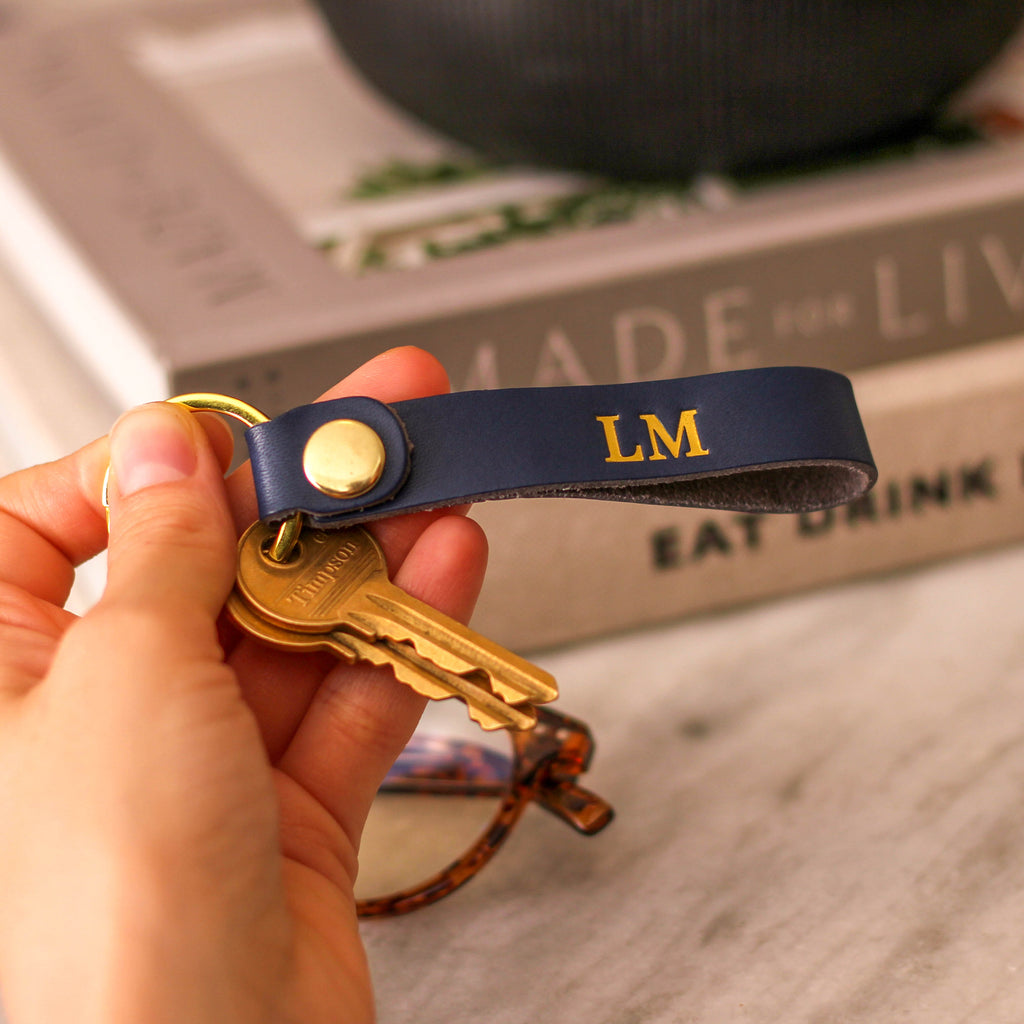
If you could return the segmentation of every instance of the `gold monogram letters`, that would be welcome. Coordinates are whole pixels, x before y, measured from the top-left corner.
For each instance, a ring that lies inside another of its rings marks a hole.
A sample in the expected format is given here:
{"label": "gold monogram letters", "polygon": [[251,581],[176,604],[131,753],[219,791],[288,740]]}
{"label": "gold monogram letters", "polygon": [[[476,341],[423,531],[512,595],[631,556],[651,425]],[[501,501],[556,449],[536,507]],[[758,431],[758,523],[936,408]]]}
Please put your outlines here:
{"label": "gold monogram letters", "polygon": [[[698,434],[696,423],[696,409],[680,412],[677,428],[674,437],[655,414],[640,414],[638,418],[646,423],[650,440],[651,454],[646,454],[642,445],[638,443],[632,453],[627,455],[622,452],[616,426],[620,415],[596,416],[597,421],[602,424],[608,454],[604,461],[613,463],[664,460],[670,456],[676,460],[680,457],[685,439],[689,447],[685,452],[685,457],[705,456],[710,453],[703,445]],[[664,445],[669,454],[662,451],[659,442]]]}

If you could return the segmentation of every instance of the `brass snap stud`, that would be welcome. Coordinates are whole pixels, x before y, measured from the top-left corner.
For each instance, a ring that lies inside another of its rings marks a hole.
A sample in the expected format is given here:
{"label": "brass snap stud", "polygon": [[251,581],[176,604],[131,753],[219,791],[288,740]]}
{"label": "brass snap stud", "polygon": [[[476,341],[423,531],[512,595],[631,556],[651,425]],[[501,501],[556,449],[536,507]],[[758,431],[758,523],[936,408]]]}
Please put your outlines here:
{"label": "brass snap stud", "polygon": [[334,498],[353,498],[365,494],[375,486],[383,474],[387,452],[380,437],[373,429],[362,422],[350,419],[339,419],[324,424],[311,435],[304,450],[303,465],[305,476],[314,487],[322,493]]}

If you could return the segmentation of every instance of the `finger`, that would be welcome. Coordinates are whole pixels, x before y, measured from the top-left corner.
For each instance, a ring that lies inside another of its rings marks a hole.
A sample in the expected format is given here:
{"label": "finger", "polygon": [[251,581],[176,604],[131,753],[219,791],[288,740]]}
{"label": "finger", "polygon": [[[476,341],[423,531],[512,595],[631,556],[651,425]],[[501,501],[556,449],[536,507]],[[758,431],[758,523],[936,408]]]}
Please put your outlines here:
{"label": "finger", "polygon": [[74,615],[15,586],[0,583],[0,695],[17,697],[36,685],[45,675],[49,668],[58,643],[64,632],[75,619]]}
{"label": "finger", "polygon": [[101,499],[102,482],[108,459],[106,439],[101,439],[60,460],[20,471],[0,479],[0,581],[14,585],[43,600],[60,606],[66,601],[74,579],[74,568],[104,550],[107,539],[106,521]]}
{"label": "finger", "polygon": [[[348,676],[358,672],[368,674],[368,678],[385,680],[384,691],[393,691],[400,705],[407,701],[407,686],[394,688],[388,672],[374,673],[365,666],[353,669],[340,665],[334,656],[326,653],[298,654],[276,650],[254,641],[238,643],[231,652],[229,662],[241,681],[244,695],[259,721],[263,739],[271,761],[277,763],[288,746],[329,670],[339,669],[338,682],[348,685]],[[421,598],[435,607],[464,608],[467,619],[472,606],[464,607],[458,594],[449,594],[445,588],[451,586],[450,579],[438,563],[427,572],[428,578],[422,588]],[[482,574],[486,561],[486,541],[481,532],[471,543],[482,545],[483,551],[474,567]],[[402,569],[395,578],[399,586],[411,573],[414,581],[418,576],[414,566],[409,570]],[[461,586],[464,578],[462,569],[457,566],[453,578],[456,586]],[[475,581],[472,585],[475,598],[481,582]]]}
{"label": "finger", "polygon": [[[103,480],[109,463],[108,438],[102,438],[57,461],[25,469],[0,479],[0,582],[9,583],[53,605],[62,606],[67,599],[74,581],[74,569],[105,549],[108,536],[106,513],[102,503]],[[218,417],[205,417],[204,427],[225,470],[230,460],[231,433]]]}
{"label": "finger", "polygon": [[[333,658],[298,656],[270,650],[247,637],[233,647],[229,661],[241,680],[245,696],[257,717],[272,760],[284,750],[305,714],[328,668],[334,666]],[[387,403],[447,392],[449,379],[442,365],[430,354],[412,346],[390,350],[372,359],[322,395],[321,400],[362,394]],[[374,526],[374,532],[381,541],[392,574],[400,566],[412,544],[425,528],[445,512],[403,516]],[[239,533],[258,517],[251,475],[247,463],[228,478],[228,489]]]}
{"label": "finger", "polygon": [[322,682],[329,672],[338,666],[337,659],[328,653],[299,654],[277,650],[247,638],[235,644],[228,658],[228,663],[237,675],[245,700],[255,715],[270,762],[276,763],[286,749]]}
{"label": "finger", "polygon": [[[384,669],[335,670],[326,678],[278,765],[324,805],[353,841],[357,840],[379,784],[414,730],[425,701]],[[486,560],[486,539],[476,522],[459,516],[446,516],[432,523],[412,547],[395,582],[405,590],[461,622],[468,620],[482,584]]]}
{"label": "finger", "polygon": [[129,412],[116,423],[110,435],[110,533],[107,586],[101,602],[135,606],[148,605],[166,614],[172,609],[195,609],[214,622],[230,588],[234,573],[234,534],[220,464],[201,422],[186,409],[165,403],[155,403]]}

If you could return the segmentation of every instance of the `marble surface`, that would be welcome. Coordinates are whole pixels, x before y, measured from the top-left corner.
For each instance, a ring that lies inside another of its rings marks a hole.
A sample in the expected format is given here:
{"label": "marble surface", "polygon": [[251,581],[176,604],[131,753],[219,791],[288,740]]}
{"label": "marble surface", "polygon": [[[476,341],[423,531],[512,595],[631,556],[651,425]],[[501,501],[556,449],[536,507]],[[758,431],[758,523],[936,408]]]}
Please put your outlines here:
{"label": "marble surface", "polygon": [[539,659],[561,679],[560,706],[591,723],[599,744],[589,783],[616,806],[618,817],[604,833],[585,840],[533,807],[496,860],[459,894],[406,918],[364,923],[384,1023],[553,1021],[607,1024],[894,1022],[1015,1024],[1024,1018],[1024,958],[1020,923],[1024,909],[1024,618],[1020,606],[1024,549],[1014,548],[932,567],[915,573],[821,591],[737,612],[558,652]]}

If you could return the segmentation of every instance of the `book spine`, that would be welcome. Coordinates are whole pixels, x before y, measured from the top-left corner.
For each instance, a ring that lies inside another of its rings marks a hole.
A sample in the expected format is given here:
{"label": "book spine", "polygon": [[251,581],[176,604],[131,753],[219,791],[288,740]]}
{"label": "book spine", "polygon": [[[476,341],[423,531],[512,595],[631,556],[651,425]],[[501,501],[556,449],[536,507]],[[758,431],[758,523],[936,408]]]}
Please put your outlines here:
{"label": "book spine", "polygon": [[1024,538],[1024,340],[981,347],[972,357],[960,353],[869,372],[855,381],[881,477],[873,492],[849,505],[812,514],[771,516],[558,499],[478,505],[473,511],[492,539],[487,581],[472,624],[483,633],[517,650],[536,649],[584,640],[872,574],[891,571]]}

